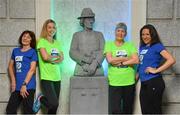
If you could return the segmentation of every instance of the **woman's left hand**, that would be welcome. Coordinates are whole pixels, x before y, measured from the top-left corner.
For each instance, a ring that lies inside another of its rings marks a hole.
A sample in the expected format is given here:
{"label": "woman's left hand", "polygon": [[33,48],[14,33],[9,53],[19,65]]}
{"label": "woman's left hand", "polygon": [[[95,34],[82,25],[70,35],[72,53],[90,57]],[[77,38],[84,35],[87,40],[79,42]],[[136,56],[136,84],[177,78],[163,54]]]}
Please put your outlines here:
{"label": "woman's left hand", "polygon": [[156,74],[157,72],[157,68],[147,67],[145,71],[145,73],[149,74],[148,73]]}
{"label": "woman's left hand", "polygon": [[20,95],[24,98],[28,98],[26,97],[30,94],[27,92],[26,85],[23,85],[20,90]]}

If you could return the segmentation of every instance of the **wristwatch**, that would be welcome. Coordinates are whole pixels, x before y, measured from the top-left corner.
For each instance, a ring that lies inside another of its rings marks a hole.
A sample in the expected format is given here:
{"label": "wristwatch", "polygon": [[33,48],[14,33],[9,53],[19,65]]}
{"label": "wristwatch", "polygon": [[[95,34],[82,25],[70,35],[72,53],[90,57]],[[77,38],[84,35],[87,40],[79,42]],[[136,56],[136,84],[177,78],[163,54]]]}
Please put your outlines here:
{"label": "wristwatch", "polygon": [[21,84],[24,86],[28,85],[27,84],[25,81]]}

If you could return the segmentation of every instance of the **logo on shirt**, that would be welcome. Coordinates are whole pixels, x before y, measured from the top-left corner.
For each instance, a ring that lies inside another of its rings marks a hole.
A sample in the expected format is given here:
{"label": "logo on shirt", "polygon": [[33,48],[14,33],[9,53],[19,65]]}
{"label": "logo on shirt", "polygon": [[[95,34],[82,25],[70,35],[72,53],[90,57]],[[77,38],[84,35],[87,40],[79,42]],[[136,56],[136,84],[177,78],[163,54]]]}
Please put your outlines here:
{"label": "logo on shirt", "polygon": [[143,60],[144,56],[148,51],[148,49],[145,49],[141,51],[139,56],[140,62],[140,64],[143,64]]}
{"label": "logo on shirt", "polygon": [[15,59],[15,61],[23,61],[23,56],[16,56]]}
{"label": "logo on shirt", "polygon": [[[127,53],[126,50],[120,50],[116,51],[116,57],[127,57]],[[127,66],[121,65],[123,66],[118,66],[118,68],[127,68],[129,66]]]}
{"label": "logo on shirt", "polygon": [[51,50],[51,55],[54,56],[58,56],[59,54],[58,49],[54,48],[52,49]]}
{"label": "logo on shirt", "polygon": [[120,50],[116,51],[116,57],[127,57],[127,52],[124,50]]}
{"label": "logo on shirt", "polygon": [[17,56],[15,57],[16,67],[16,72],[22,72],[22,66],[23,56]]}
{"label": "logo on shirt", "polygon": [[140,54],[146,54],[148,50],[149,49],[145,49],[141,51]]}

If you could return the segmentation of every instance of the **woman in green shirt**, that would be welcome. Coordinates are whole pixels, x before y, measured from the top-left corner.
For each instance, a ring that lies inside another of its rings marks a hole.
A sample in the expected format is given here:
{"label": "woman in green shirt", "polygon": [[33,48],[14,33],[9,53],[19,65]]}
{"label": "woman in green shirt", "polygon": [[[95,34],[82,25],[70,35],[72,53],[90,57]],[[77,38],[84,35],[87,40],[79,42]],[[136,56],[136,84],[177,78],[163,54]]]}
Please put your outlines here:
{"label": "woman in green shirt", "polygon": [[109,90],[109,113],[112,114],[132,114],[133,108],[134,99],[135,91],[135,71],[133,67],[134,64],[138,64],[139,62],[137,51],[137,50],[133,44],[129,42],[125,42],[124,39],[127,33],[127,28],[126,24],[122,23],[118,23],[115,30],[115,41],[107,42],[106,41],[105,48],[105,52],[106,58],[108,62],[108,70]]}
{"label": "woman in green shirt", "polygon": [[34,112],[37,113],[40,108],[41,104],[41,103],[46,106],[48,110],[48,114],[56,114],[57,109],[59,104],[59,98],[61,81],[60,64],[63,60],[63,55],[61,47],[61,45],[56,39],[56,25],[54,21],[50,19],[47,19],[44,24],[41,33],[39,41],[38,39],[37,48],[39,61],[40,77],[43,94],[39,94],[39,95],[36,100],[33,107]]}

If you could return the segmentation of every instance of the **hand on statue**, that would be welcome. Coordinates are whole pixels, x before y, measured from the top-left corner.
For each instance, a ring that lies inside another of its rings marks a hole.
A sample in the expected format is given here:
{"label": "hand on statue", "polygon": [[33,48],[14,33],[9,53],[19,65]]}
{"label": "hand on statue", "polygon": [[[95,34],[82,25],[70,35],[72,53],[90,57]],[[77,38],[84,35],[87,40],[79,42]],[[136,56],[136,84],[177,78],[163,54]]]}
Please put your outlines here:
{"label": "hand on statue", "polygon": [[92,51],[92,56],[95,60],[98,54],[97,50],[96,52],[95,50],[93,53]]}
{"label": "hand on statue", "polygon": [[96,71],[97,67],[97,62],[95,60],[93,63],[89,65],[88,73],[89,75],[93,75]]}
{"label": "hand on statue", "polygon": [[88,57],[89,56],[84,56],[83,61],[84,62],[88,64],[91,64],[93,60],[93,57],[92,56]]}
{"label": "hand on statue", "polygon": [[96,51],[92,51],[84,54],[84,59],[85,63],[90,64],[94,61],[92,60],[95,60],[98,54],[98,52]]}
{"label": "hand on statue", "polygon": [[85,64],[82,66],[83,70],[83,71],[88,72],[89,68],[89,64]]}
{"label": "hand on statue", "polygon": [[84,56],[89,57],[93,56],[92,55],[92,51],[86,51],[86,54],[85,52]]}

